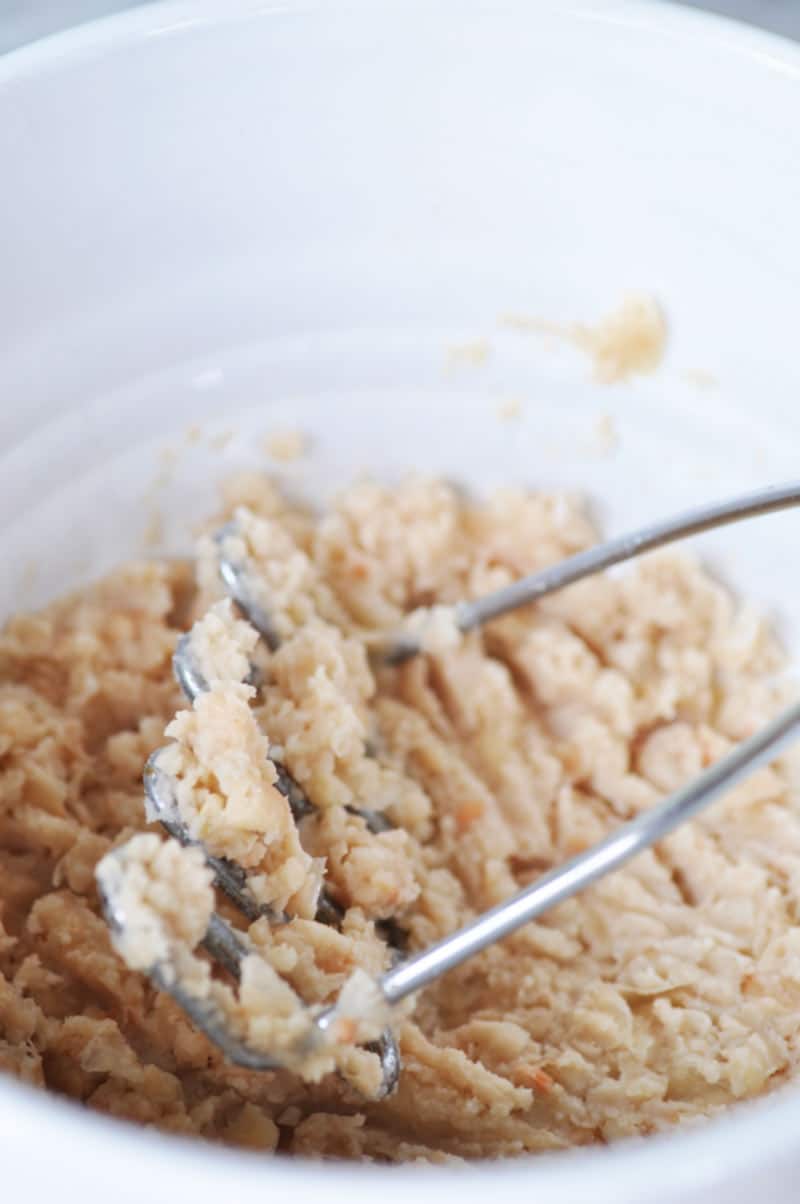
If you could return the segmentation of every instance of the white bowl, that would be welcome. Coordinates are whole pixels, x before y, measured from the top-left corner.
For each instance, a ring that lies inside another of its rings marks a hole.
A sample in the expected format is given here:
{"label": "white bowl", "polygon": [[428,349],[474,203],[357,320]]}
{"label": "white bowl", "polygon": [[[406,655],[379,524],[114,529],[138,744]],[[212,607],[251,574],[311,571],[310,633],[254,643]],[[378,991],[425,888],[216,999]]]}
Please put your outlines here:
{"label": "white bowl", "polygon": [[[395,478],[410,468],[447,473],[479,487],[509,481],[586,488],[610,529],[619,530],[694,501],[793,475],[798,432],[797,288],[800,274],[800,52],[775,39],[663,5],[605,0],[279,3],[189,0],[154,6],[47,41],[0,62],[2,242],[0,249],[0,499],[4,565],[0,610],[34,604],[139,550],[161,513],[164,549],[187,548],[191,524],[211,506],[214,482],[241,464],[265,464],[262,441],[269,429],[301,428],[313,434],[313,454],[283,472],[289,486],[321,496],[364,467]],[[261,1192],[273,1199],[402,1200],[413,1190],[461,1201],[484,1200],[488,1192],[555,1202],[755,1200],[769,1175],[771,1201],[796,1199],[800,1096],[793,1090],[688,1132],[612,1148],[457,1172],[307,1165],[222,1152],[117,1125],[3,1079],[0,1083],[0,1168],[26,1199],[165,1199],[188,1193],[200,1204]],[[655,293],[670,318],[669,354],[658,374],[610,388],[592,384],[586,360],[572,347],[502,326],[505,312],[592,321],[633,288]],[[709,538],[704,546],[731,579],[772,608],[794,640],[798,586],[791,515]],[[606,413],[616,424],[620,446],[603,456],[592,427]],[[488,339],[486,363],[448,354],[454,345]],[[496,405],[515,396],[524,402],[519,422],[500,422]],[[224,451],[211,438],[231,431]]]}

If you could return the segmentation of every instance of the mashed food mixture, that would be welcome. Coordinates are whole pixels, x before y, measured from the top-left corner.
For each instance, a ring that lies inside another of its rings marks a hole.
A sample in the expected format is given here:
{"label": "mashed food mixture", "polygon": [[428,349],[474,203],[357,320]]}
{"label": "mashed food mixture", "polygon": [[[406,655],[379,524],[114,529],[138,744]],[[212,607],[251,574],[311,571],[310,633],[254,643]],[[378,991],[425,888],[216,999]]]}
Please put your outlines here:
{"label": "mashed food mixture", "polygon": [[[398,1091],[377,1102],[378,1058],[364,1048],[310,1073],[248,1071],[229,1064],[174,1003],[114,950],[99,905],[94,871],[101,858],[140,832],[138,876],[128,884],[193,946],[213,899],[203,866],[181,858],[144,816],[141,770],[148,755],[162,745],[185,820],[213,851],[227,852],[248,868],[255,894],[291,915],[281,926],[259,918],[246,936],[262,970],[243,983],[238,1000],[254,1041],[302,1001],[331,1002],[359,972],[375,977],[389,963],[390,947],[419,950],[504,898],[690,778],[765,721],[784,702],[780,651],[764,626],[684,555],[657,554],[628,572],[589,580],[455,640],[444,609],[588,546],[597,538],[577,499],[507,492],[475,504],[442,483],[413,482],[393,490],[358,484],[320,518],[284,501],[266,480],[248,476],[227,488],[225,514],[237,513],[248,563],[279,636],[275,652],[257,645],[223,605],[212,540],[202,541],[197,568],[174,562],[137,563],[38,614],[13,618],[0,637],[0,1067],[25,1081],[82,1101],[89,1108],[162,1128],[271,1152],[395,1161],[507,1156],[611,1140],[701,1118],[788,1080],[797,1067],[800,1030],[800,815],[787,761],[760,771],[695,822],[596,886],[424,990],[396,1026],[403,1064]],[[423,606],[430,621],[427,654],[390,669],[369,656],[376,638]],[[197,648],[210,687],[189,707],[174,682],[170,662],[178,636],[210,611]],[[276,785],[279,763],[314,804],[296,823]],[[322,889],[342,914],[334,926],[314,918]],[[392,826],[369,825],[358,808],[383,813]],[[189,914],[160,889],[171,877]],[[215,906],[241,928],[245,924],[219,896]]]}

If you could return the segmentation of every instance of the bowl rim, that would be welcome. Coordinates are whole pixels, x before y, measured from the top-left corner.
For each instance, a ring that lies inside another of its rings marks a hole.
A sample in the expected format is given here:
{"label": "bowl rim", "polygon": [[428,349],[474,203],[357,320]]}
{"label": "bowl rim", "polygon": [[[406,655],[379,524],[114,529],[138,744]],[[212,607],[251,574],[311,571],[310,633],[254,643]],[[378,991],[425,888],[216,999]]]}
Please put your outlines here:
{"label": "bowl rim", "polygon": [[[0,55],[0,86],[76,63],[87,58],[158,37],[171,36],[203,26],[228,25],[241,21],[285,15],[307,16],[332,10],[368,13],[426,11],[426,0],[227,0],[223,10],[217,0],[145,0],[136,7],[87,21],[36,39]],[[800,44],[784,36],[725,15],[685,5],[682,0],[537,0],[535,10],[520,0],[439,0],[438,9],[487,8],[498,13],[520,13],[541,20],[548,17],[611,25],[703,43],[717,51],[745,59],[772,72],[800,81]]]}
{"label": "bowl rim", "polygon": [[[622,1201],[648,1183],[665,1192],[710,1191],[787,1156],[790,1134],[800,1126],[800,1089],[784,1088],[761,1100],[745,1103],[701,1125],[614,1144],[487,1164],[470,1164],[468,1177],[454,1167],[397,1167],[389,1177],[383,1167],[288,1160],[270,1162],[268,1187],[305,1190],[317,1184],[331,1195],[338,1186],[351,1197],[379,1189],[388,1200],[407,1198],[409,1186],[456,1183],[463,1199],[485,1199],[487,1189],[526,1183],[548,1191],[550,1202],[576,1200],[586,1189],[589,1176],[603,1175]],[[228,0],[224,7],[216,0],[156,0],[138,7],[49,35],[0,57],[0,89],[11,89],[22,81],[47,77],[111,52],[134,48],[157,37],[175,37],[195,29],[289,14],[303,18],[324,11],[407,14],[427,8],[426,0]],[[668,37],[743,60],[769,75],[776,74],[800,84],[800,44],[733,19],[662,0],[537,0],[536,7],[524,0],[441,0],[438,9],[488,8],[527,20],[557,19],[632,28],[661,39]],[[233,1174],[238,1188],[264,1185],[264,1156],[170,1136],[97,1114],[90,1120],[99,1139],[91,1155],[95,1180],[112,1182],[120,1166],[131,1167],[141,1185],[149,1178],[161,1194],[204,1176],[209,1199],[229,1188]],[[83,1144],[88,1133],[86,1112],[79,1105],[6,1078],[0,1079],[0,1131],[4,1145],[47,1130],[48,1161],[66,1167],[57,1154]]]}

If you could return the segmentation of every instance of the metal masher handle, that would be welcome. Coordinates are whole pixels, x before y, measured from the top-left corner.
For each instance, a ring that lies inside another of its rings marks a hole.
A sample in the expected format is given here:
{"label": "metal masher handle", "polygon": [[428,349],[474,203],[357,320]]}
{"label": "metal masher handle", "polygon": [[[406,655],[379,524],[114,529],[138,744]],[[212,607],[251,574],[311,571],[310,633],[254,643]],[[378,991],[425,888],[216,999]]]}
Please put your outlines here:
{"label": "metal masher handle", "polygon": [[[769,487],[734,499],[693,508],[679,516],[656,522],[588,549],[480,598],[458,604],[455,609],[456,622],[461,631],[465,632],[591,575],[678,540],[751,517],[758,516],[800,505],[800,481]],[[390,663],[399,663],[421,652],[419,641],[413,636],[402,634],[395,638],[387,649],[385,659]]]}
{"label": "metal masher handle", "polygon": [[[379,982],[389,1003],[397,1002],[616,868],[675,829],[800,736],[800,702],[790,707],[764,728],[661,803],[628,822],[598,844],[541,877],[537,882],[425,951],[393,968]],[[756,491],[735,499],[696,508],[676,518],[665,520],[601,544],[473,602],[464,603],[457,608],[458,624],[464,631],[602,570],[679,539],[743,519],[789,508],[800,503],[800,482]],[[417,652],[408,642],[404,655]]]}
{"label": "metal masher handle", "polygon": [[392,969],[379,980],[388,1003],[396,1003],[566,899],[646,849],[706,807],[728,789],[774,757],[800,735],[800,703],[795,703],[760,731],[742,743],[691,782],[660,803],[629,821],[596,845],[549,872],[506,902],[499,904],[453,934]]}

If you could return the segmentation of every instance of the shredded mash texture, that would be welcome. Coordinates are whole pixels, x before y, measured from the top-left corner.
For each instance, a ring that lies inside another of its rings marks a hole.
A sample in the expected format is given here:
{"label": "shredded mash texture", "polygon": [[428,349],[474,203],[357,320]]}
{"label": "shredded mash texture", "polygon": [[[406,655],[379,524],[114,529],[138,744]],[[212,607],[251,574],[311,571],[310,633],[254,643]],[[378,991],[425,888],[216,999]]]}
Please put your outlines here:
{"label": "shredded mash texture", "polygon": [[192,952],[205,935],[214,906],[213,876],[199,847],[183,848],[174,840],[162,840],[154,833],[135,835],[119,849],[109,854],[98,863],[96,875],[102,894],[114,907],[116,946],[130,967],[148,972],[155,967],[162,967],[167,974],[174,970],[178,952]]}
{"label": "shredded mash texture", "polygon": [[[379,632],[398,629],[419,608],[449,607],[586,547],[597,537],[576,498],[507,492],[473,504],[443,483],[414,481],[396,489],[358,484],[320,518],[284,501],[264,478],[248,475],[226,488],[225,516],[234,515],[283,642],[274,654],[252,644],[223,605],[209,540],[203,543],[197,572],[176,563],[135,564],[41,613],[11,619],[0,637],[0,1067],[23,1080],[137,1122],[265,1151],[387,1161],[497,1157],[597,1143],[696,1120],[790,1080],[797,1066],[800,1031],[800,815],[789,761],[762,770],[662,845],[424,990],[397,1029],[404,1066],[397,1094],[377,1103],[378,1058],[354,1046],[342,1073],[248,1072],[226,1063],[170,998],[118,956],[100,911],[94,872],[99,860],[145,828],[141,775],[146,756],[166,742],[184,814],[209,846],[242,860],[266,897],[293,915],[282,927],[261,918],[246,934],[252,951],[237,999],[239,1030],[255,1042],[276,1040],[300,1000],[325,1005],[344,992],[339,1036],[352,1038],[368,997],[364,984],[388,966],[387,920],[410,950],[422,948],[593,842],[691,777],[764,722],[784,701],[781,654],[765,626],[684,556],[659,553],[626,573],[589,580],[455,641],[435,639],[430,653],[394,668],[372,666],[368,653]],[[210,900],[201,866],[185,869],[181,891],[198,902],[195,917],[182,918],[157,885],[173,854],[155,834],[136,846],[135,897],[164,912],[168,937],[192,942]],[[177,637],[212,609],[195,648],[214,687],[187,708],[169,665]],[[280,759],[316,806],[298,828],[275,784],[274,759]],[[340,930],[314,920],[314,902],[323,870],[325,886],[344,911]],[[349,806],[383,811],[396,827],[376,835]],[[258,691],[243,678],[248,659],[258,663]]]}

